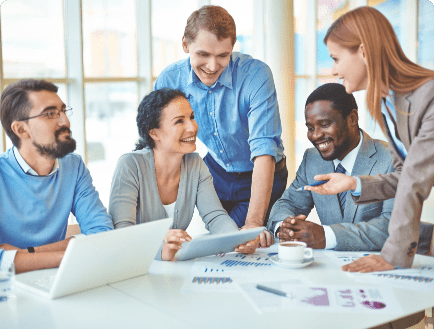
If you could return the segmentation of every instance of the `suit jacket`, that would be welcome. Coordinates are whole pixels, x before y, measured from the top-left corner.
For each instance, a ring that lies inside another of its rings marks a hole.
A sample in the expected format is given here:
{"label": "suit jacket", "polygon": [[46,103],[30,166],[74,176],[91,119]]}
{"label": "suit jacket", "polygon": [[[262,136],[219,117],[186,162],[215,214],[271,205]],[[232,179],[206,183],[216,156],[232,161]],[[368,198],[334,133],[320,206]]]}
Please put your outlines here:
{"label": "suit jacket", "polygon": [[[296,189],[315,182],[314,176],[319,174],[334,173],[333,161],[324,161],[316,148],[309,148],[305,153],[297,172],[296,178],[291,185],[283,194],[281,198],[273,206],[268,224],[269,230],[273,227],[275,222],[279,222],[290,216],[302,214],[307,216],[315,206],[322,225],[330,225],[336,236],[337,244],[334,250],[380,250],[387,238],[389,221],[393,207],[393,199],[377,203],[362,205],[356,205],[351,198],[351,193],[347,193],[345,210],[343,217],[337,195],[322,195],[308,191],[296,191]],[[358,153],[351,175],[372,175],[380,173],[387,173],[393,171],[392,158],[385,142],[373,139],[363,131],[363,141]]]}
{"label": "suit jacket", "polygon": [[[390,264],[401,267],[411,267],[419,238],[420,219],[423,203],[430,194],[434,181],[434,80],[430,80],[417,89],[405,95],[395,95],[395,99],[397,132],[408,153],[405,161],[399,154],[387,128],[386,133],[392,153],[395,173],[381,174],[371,177],[361,176],[362,191],[360,197],[354,197],[354,201],[359,205],[395,197],[396,202],[391,217],[389,229],[389,236],[382,250],[381,255]],[[428,241],[432,235],[432,225],[424,223],[424,229],[420,230]]]}

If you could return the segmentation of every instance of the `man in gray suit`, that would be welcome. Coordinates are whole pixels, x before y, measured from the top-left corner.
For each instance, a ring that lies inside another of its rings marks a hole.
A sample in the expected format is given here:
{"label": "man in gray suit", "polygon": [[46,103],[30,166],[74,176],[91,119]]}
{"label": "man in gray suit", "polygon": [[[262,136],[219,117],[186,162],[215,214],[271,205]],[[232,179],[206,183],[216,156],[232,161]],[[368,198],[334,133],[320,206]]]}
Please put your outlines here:
{"label": "man in gray suit", "polygon": [[[393,171],[392,158],[386,142],[373,139],[359,128],[357,105],[353,95],[347,94],[342,84],[330,83],[321,86],[311,93],[306,102],[305,115],[308,138],[315,147],[306,150],[301,164],[298,169],[295,180],[273,207],[267,227],[282,241],[297,239],[306,242],[309,247],[320,249],[329,249],[355,251],[360,250],[380,250],[387,238],[389,221],[393,207],[394,199],[366,205],[355,205],[349,192],[338,195],[322,195],[306,191],[297,191],[297,189],[315,182],[314,175],[334,172],[338,169],[348,175],[374,175]],[[304,220],[315,206],[322,225]]]}

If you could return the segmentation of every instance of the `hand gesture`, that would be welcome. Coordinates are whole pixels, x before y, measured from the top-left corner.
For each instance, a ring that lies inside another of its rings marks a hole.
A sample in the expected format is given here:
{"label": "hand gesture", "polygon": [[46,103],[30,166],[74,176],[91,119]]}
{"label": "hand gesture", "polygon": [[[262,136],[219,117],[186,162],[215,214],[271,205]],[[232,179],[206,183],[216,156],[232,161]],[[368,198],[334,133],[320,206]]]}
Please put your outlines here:
{"label": "hand gesture", "polygon": [[186,241],[191,241],[192,238],[183,230],[179,229],[169,229],[165,237],[163,246],[161,254],[161,259],[167,261],[171,261],[175,255],[178,250],[182,248],[182,244]]}
{"label": "hand gesture", "polygon": [[305,186],[303,190],[308,190],[319,194],[328,195],[333,195],[349,190],[355,190],[357,187],[357,181],[354,177],[339,173],[331,173],[329,174],[317,175],[313,178],[318,181],[321,180],[327,180],[328,182],[324,184],[317,186]]}

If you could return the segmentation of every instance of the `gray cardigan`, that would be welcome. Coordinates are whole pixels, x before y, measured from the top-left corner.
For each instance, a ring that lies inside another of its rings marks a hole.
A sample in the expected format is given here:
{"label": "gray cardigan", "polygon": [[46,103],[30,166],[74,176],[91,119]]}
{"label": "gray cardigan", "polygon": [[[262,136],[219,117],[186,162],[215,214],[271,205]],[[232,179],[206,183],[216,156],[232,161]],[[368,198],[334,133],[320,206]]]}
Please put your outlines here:
{"label": "gray cardigan", "polygon": [[[145,149],[125,154],[119,158],[112,180],[109,206],[109,212],[112,217],[115,229],[130,226],[136,224],[167,218],[168,215],[160,199],[156,178],[154,157],[151,149]],[[181,164],[181,174],[175,208],[172,228],[186,230],[192,218],[195,206],[197,206],[200,216],[211,234],[228,232],[238,230],[238,227],[223,208],[214,189],[212,177],[206,165],[197,153],[184,154]],[[161,257],[159,252],[156,257]]]}

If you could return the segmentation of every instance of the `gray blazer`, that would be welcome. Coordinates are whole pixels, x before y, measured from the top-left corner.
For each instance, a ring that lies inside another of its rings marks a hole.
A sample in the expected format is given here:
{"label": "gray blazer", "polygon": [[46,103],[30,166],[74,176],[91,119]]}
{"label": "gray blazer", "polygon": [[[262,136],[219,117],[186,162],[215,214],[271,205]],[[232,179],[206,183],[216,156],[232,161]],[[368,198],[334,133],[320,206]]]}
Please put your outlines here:
{"label": "gray blazer", "polygon": [[[307,216],[315,206],[322,225],[330,225],[336,236],[337,243],[335,250],[355,251],[360,250],[380,250],[387,238],[389,221],[393,207],[393,199],[377,203],[365,205],[356,205],[351,198],[351,193],[347,193],[344,217],[342,215],[337,195],[322,195],[306,191],[296,191],[296,189],[314,182],[315,175],[335,172],[333,161],[323,160],[319,152],[314,147],[306,150],[302,161],[299,167],[294,181],[272,208],[268,225],[269,230],[275,223],[279,222],[290,216],[302,214]],[[392,158],[385,142],[373,139],[363,131],[363,141],[358,153],[351,175],[364,175],[393,172]]]}
{"label": "gray blazer", "polygon": [[[389,131],[385,131],[393,157],[393,162],[396,172],[387,174],[381,174],[374,176],[361,176],[362,191],[360,197],[354,197],[354,201],[358,204],[365,204],[379,201],[394,197],[396,201],[391,217],[389,229],[389,237],[382,248],[381,256],[388,262],[393,265],[406,268],[411,267],[419,237],[420,219],[423,203],[430,194],[434,181],[434,80],[430,80],[414,91],[404,95],[395,95],[395,99],[397,131],[400,139],[408,152],[406,159],[401,158],[391,137]],[[427,235],[423,239],[431,240],[433,225],[425,223],[420,233]]]}
{"label": "gray blazer", "polygon": [[[112,179],[109,207],[115,229],[169,217],[160,199],[156,178],[154,157],[151,149],[145,149],[125,154],[119,159]],[[172,228],[186,230],[191,221],[196,205],[204,224],[211,234],[237,231],[238,227],[223,208],[214,189],[212,178],[206,165],[197,153],[184,154],[181,164],[181,172],[177,198],[175,208]],[[159,252],[156,257],[161,257]]]}

